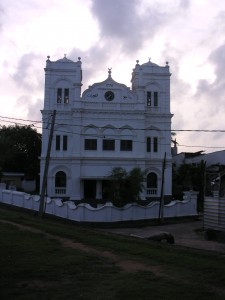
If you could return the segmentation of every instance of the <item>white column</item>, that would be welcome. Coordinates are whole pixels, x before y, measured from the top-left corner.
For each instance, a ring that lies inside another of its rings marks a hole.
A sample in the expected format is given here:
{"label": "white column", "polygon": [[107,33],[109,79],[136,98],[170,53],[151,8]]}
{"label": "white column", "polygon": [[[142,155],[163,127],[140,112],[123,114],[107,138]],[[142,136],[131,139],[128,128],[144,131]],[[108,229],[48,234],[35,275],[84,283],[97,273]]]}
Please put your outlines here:
{"label": "white column", "polygon": [[101,180],[97,180],[96,185],[96,199],[98,199],[98,200],[102,199],[102,181]]}
{"label": "white column", "polygon": [[71,195],[71,200],[81,200],[83,197],[83,180],[79,180],[81,179],[78,177],[74,179],[73,179],[71,191],[72,191],[70,195]]}

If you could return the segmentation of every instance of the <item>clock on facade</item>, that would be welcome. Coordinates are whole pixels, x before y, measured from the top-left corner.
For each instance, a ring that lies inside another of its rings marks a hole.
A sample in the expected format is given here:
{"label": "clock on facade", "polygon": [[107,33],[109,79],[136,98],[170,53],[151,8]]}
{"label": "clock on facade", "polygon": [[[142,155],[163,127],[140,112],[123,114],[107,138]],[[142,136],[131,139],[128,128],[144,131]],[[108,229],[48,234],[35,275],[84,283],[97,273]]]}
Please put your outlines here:
{"label": "clock on facade", "polygon": [[107,101],[112,101],[113,100],[115,96],[113,92],[111,91],[107,91],[104,96]]}

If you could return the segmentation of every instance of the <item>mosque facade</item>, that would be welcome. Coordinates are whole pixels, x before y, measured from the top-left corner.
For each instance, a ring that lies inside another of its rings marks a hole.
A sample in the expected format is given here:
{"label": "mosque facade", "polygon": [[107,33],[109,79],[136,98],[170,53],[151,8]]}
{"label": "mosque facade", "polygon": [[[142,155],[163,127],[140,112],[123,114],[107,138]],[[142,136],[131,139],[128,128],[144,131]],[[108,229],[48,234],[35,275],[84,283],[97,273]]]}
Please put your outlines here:
{"label": "mosque facade", "polygon": [[[46,158],[49,146],[51,145],[50,157],[48,163],[46,193],[49,197],[62,198],[73,200],[92,199],[103,200],[108,197],[103,193],[109,182],[109,175],[114,168],[121,167],[127,171],[137,167],[146,172],[145,188],[140,196],[142,200],[159,200],[162,194],[169,200],[172,196],[172,169],[171,146],[171,121],[172,115],[170,111],[170,72],[168,63],[161,67],[150,60],[142,64],[137,61],[132,72],[131,81],[131,88],[112,79],[112,69],[108,69],[105,81],[94,83],[81,93],[82,81],[82,63],[80,57],[76,62],[65,57],[56,61],[51,61],[49,56],[46,62],[45,77],[44,106],[42,112],[42,151],[40,159],[41,166],[40,173],[40,181],[42,186],[46,165]],[[54,127],[51,138],[51,125]],[[55,111],[54,125],[52,117]]]}

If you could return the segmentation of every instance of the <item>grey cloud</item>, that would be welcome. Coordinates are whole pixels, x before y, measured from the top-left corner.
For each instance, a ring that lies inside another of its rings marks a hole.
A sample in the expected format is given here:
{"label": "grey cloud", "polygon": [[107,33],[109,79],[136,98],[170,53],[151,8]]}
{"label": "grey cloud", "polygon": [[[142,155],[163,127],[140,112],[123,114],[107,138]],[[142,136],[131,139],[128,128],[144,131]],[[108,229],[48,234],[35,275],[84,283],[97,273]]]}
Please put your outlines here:
{"label": "grey cloud", "polygon": [[2,7],[0,5],[0,31],[2,31],[3,25],[3,21],[2,21],[4,13],[4,11]]}
{"label": "grey cloud", "polygon": [[[44,106],[43,99],[36,99],[36,101],[28,106],[27,118],[32,120],[41,121],[41,114],[40,110],[43,109],[43,104]],[[39,124],[37,124],[37,126],[42,126]]]}
{"label": "grey cloud", "polygon": [[183,52],[175,48],[169,44],[165,44],[165,47],[163,51],[161,56],[167,61],[169,62],[170,70],[171,74],[172,72],[171,79],[171,90],[172,98],[171,98],[173,106],[181,105],[184,100],[185,102],[185,100],[184,96],[189,94],[190,90],[190,85],[179,77],[179,73],[180,69],[179,63],[181,60],[183,53]]}
{"label": "grey cloud", "polygon": [[17,100],[17,106],[24,110],[26,112],[24,118],[25,119],[40,121],[41,119],[41,114],[40,110],[43,109],[43,99],[36,99],[36,101],[32,103],[31,101],[31,97],[28,95],[21,95]]}
{"label": "grey cloud", "polygon": [[225,28],[225,21],[224,23],[225,15],[225,10],[222,11],[221,10],[217,16],[216,15],[215,22],[215,29],[220,31],[223,35]]}
{"label": "grey cloud", "polygon": [[43,89],[43,71],[40,67],[40,66],[43,62],[43,57],[35,54],[33,53],[27,53],[29,54],[24,54],[20,59],[18,63],[17,70],[12,76],[13,80],[21,87],[27,89],[25,90],[32,91],[42,89]]}
{"label": "grey cloud", "polygon": [[[206,99],[210,98],[211,100],[213,99],[217,101],[217,105],[219,101],[221,105],[225,105],[224,96],[225,79],[224,75],[225,55],[225,44],[219,47],[213,51],[209,57],[209,61],[214,65],[215,75],[215,80],[211,83],[206,80],[200,80],[198,84],[197,91],[195,96],[198,98],[203,97]],[[210,102],[215,106],[213,101]]]}
{"label": "grey cloud", "polygon": [[39,68],[43,65],[44,58],[41,56],[33,53],[23,54],[18,63],[16,72],[12,76],[12,78],[15,82],[19,88],[18,93],[22,95],[17,99],[17,106],[24,111],[25,119],[37,120],[41,120],[41,115],[40,111],[43,107],[43,100],[38,99],[34,102],[32,99],[35,93],[43,93],[44,89],[44,74],[43,67]]}
{"label": "grey cloud", "polygon": [[[143,11],[141,13],[139,7],[143,0],[132,0],[128,1],[122,0],[92,0],[92,13],[99,23],[100,33],[100,38],[92,48],[85,51],[81,51],[75,48],[71,51],[70,55],[73,60],[77,60],[77,56],[81,56],[83,64],[82,66],[83,72],[84,84],[90,79],[95,77],[106,68],[106,76],[107,74],[107,67],[114,67],[107,64],[116,60],[116,55],[119,54],[117,65],[124,55],[135,55],[134,61],[139,50],[143,49],[144,43],[149,41],[154,38],[154,36],[167,22],[171,22],[174,16],[177,16],[177,11],[180,10],[178,1],[176,8],[172,10],[170,6],[165,6],[165,10],[162,2],[159,7],[156,3],[148,3],[148,7]],[[187,6],[188,1],[185,1]]]}
{"label": "grey cloud", "polygon": [[[99,71],[100,72],[101,72],[108,62],[111,52],[107,50],[107,45],[103,45],[102,47],[97,47],[95,46],[91,48],[86,51],[83,51],[77,48],[71,49],[73,50],[69,53],[68,57],[71,57],[72,60],[77,61],[77,57],[81,57],[82,64],[83,78],[84,89],[87,88],[87,83],[92,84],[96,81],[90,82],[91,79],[95,78]],[[107,71],[108,71],[106,68],[106,74],[108,74]]]}
{"label": "grey cloud", "polygon": [[[224,92],[225,84],[224,70],[225,60],[225,44],[219,47],[212,52],[208,59],[214,66],[215,81],[211,82],[204,80],[200,80],[198,83],[196,94],[194,95],[194,99],[198,105],[198,109],[195,115],[201,129],[224,129],[225,100]],[[222,135],[219,133],[215,133],[210,135],[210,142],[212,145],[212,141],[218,142],[221,138],[220,144],[222,141]]]}
{"label": "grey cloud", "polygon": [[219,47],[214,51],[212,53],[209,57],[209,60],[215,65],[215,69],[216,79],[214,83],[214,88],[220,89],[221,88],[225,89],[224,88],[225,79],[224,74],[225,56],[225,44]]}
{"label": "grey cloud", "polygon": [[30,98],[28,97],[30,96],[24,95],[20,96],[17,100],[17,103],[19,107],[26,107],[27,103],[29,103]]}
{"label": "grey cloud", "polygon": [[185,9],[189,8],[191,4],[190,1],[191,0],[181,0],[179,1],[180,3],[180,7],[184,9]]}
{"label": "grey cloud", "polygon": [[94,0],[92,6],[92,10],[94,14],[97,18],[99,22],[102,31],[104,35],[118,36],[125,35],[129,33],[129,28],[132,28],[137,21],[134,20],[137,16],[136,10],[136,6],[138,2],[137,0],[126,1],[120,0],[113,0],[115,1],[107,0]]}
{"label": "grey cloud", "polygon": [[139,0],[132,0],[128,1],[120,0],[92,0],[92,12],[97,19],[100,27],[102,37],[108,40],[108,48],[121,47],[125,53],[130,53],[135,52],[141,49],[146,39],[152,39],[158,28],[161,28],[169,19],[170,13],[163,13],[155,7],[151,6],[147,8],[145,12],[141,14],[138,11],[138,5],[142,2]]}
{"label": "grey cloud", "polygon": [[[163,57],[164,61],[168,61],[169,63],[171,75],[171,113],[174,114],[172,121],[172,130],[175,129],[175,130],[180,129],[185,129],[189,127],[188,125],[189,119],[184,111],[186,106],[187,100],[190,95],[190,85],[186,82],[180,78],[179,73],[180,69],[179,62],[182,58],[183,52],[175,48],[169,44],[165,44],[165,47],[161,55]],[[188,138],[189,134],[182,132],[176,132],[176,138],[177,142],[181,144],[185,144],[184,140]]]}

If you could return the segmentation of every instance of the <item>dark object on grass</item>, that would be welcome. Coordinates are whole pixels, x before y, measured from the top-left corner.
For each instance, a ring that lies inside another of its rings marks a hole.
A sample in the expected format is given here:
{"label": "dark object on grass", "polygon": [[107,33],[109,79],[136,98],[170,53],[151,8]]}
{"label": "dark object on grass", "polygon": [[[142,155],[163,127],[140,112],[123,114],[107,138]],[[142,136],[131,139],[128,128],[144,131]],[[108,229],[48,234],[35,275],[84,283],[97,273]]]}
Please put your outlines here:
{"label": "dark object on grass", "polygon": [[146,238],[149,240],[151,240],[161,242],[165,242],[170,244],[174,244],[175,240],[173,235],[169,233],[163,232],[165,233],[160,233]]}

